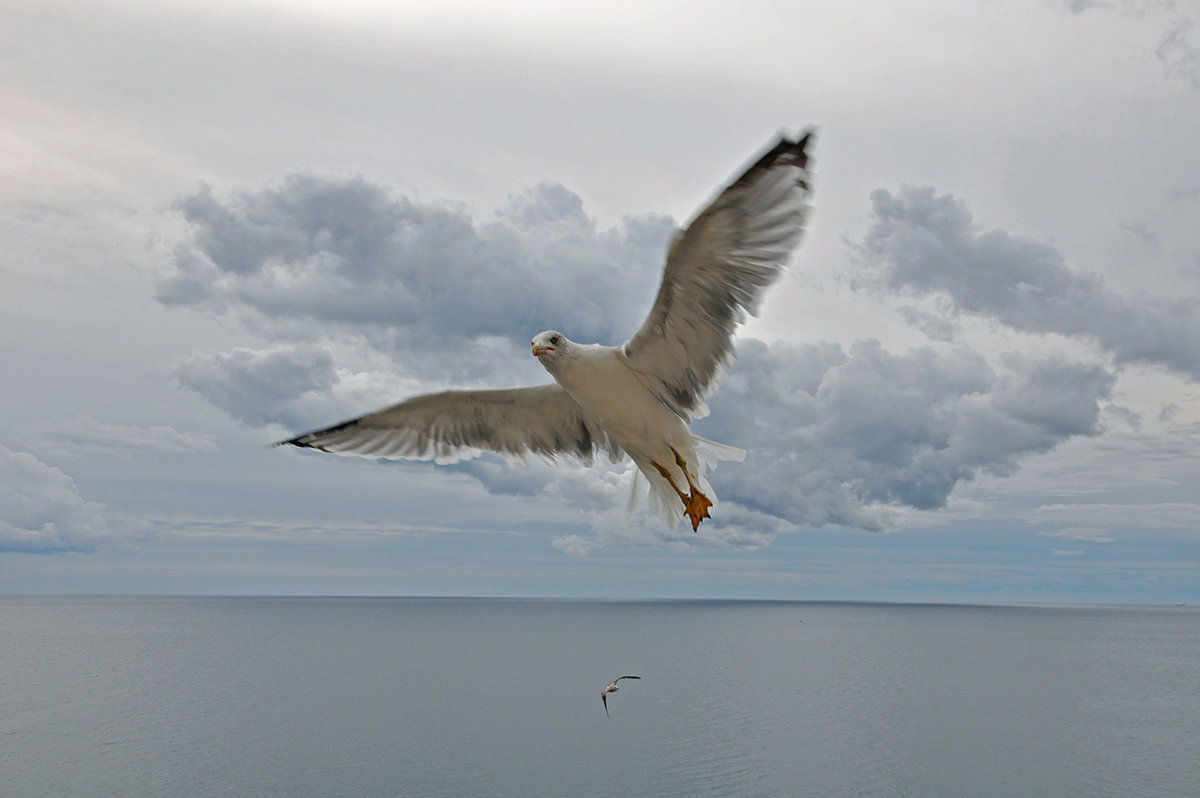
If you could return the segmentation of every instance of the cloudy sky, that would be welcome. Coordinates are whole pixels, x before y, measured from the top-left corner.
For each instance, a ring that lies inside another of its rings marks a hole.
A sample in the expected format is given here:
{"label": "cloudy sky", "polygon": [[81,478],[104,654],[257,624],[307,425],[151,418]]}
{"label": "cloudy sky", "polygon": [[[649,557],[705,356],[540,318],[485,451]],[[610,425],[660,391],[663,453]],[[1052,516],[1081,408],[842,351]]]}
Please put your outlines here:
{"label": "cloudy sky", "polygon": [[[0,1],[0,593],[241,593],[760,597],[801,599],[1200,602],[1200,2],[1180,0],[916,0],[888,7],[876,2],[421,2],[226,0]],[[710,475],[722,502],[698,534],[626,510],[631,474],[625,465],[511,465],[491,456],[452,466],[378,462],[269,447],[271,442],[434,389],[545,383],[527,341],[551,327],[579,340],[618,344],[635,330],[654,299],[667,237],[781,130],[818,129],[814,208],[803,246],[738,338],[738,358],[695,431],[750,452]]]}

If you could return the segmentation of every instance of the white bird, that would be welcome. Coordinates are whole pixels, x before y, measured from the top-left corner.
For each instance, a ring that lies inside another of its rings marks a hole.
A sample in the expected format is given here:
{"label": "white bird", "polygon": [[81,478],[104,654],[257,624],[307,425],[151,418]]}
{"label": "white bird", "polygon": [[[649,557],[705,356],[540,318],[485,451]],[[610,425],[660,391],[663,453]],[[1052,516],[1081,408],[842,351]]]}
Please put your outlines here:
{"label": "white bird", "polygon": [[692,435],[687,424],[709,412],[704,401],[733,357],[733,333],[748,312],[754,314],[761,294],[779,275],[800,238],[811,184],[806,149],[814,135],[811,131],[795,139],[783,135],[672,239],[656,301],[640,329],[620,347],[575,343],[558,331],[544,331],[532,338],[532,353],[556,381],[542,386],[500,390],[458,390],[417,396],[370,414],[281,442],[338,454],[455,462],[491,450],[509,457],[571,455],[590,465],[595,452],[605,452],[614,463],[628,456],[649,482],[651,501],[673,526],[684,512],[696,531],[716,499],[705,473],[718,460],[742,460],[746,452]]}
{"label": "white bird", "polygon": [[610,716],[607,709],[607,694],[619,691],[618,682],[622,679],[640,679],[640,676],[621,676],[609,683],[603,690],[601,694],[602,700],[606,712],[606,716]]}

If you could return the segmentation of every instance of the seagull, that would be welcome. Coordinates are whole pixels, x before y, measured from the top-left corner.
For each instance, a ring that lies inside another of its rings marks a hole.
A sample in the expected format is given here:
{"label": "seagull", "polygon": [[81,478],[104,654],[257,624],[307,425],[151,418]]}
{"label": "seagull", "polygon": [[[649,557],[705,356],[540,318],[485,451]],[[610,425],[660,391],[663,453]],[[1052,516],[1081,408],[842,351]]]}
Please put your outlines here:
{"label": "seagull", "polygon": [[640,676],[621,676],[609,683],[603,690],[601,694],[602,700],[604,704],[606,715],[610,717],[607,708],[607,694],[620,690],[617,683],[622,679],[640,679]]}
{"label": "seagull", "polygon": [[628,457],[636,466],[631,506],[637,503],[640,477],[648,482],[650,502],[672,527],[686,515],[695,533],[717,499],[705,474],[721,460],[743,461],[746,452],[690,433],[689,423],[709,413],[705,401],[734,357],[733,334],[747,313],[755,314],[762,293],[780,274],[802,234],[811,183],[808,148],[816,134],[810,130],[795,138],[784,133],[675,235],[670,244],[657,297],[643,325],[621,346],[576,343],[554,329],[538,333],[531,341],[532,353],[555,380],[546,385],[498,390],[455,390],[416,396],[384,409],[277,443],[344,455],[429,460],[444,464],[479,456],[486,449],[519,461],[532,453],[549,460],[571,455],[589,466],[598,452],[617,463]]}

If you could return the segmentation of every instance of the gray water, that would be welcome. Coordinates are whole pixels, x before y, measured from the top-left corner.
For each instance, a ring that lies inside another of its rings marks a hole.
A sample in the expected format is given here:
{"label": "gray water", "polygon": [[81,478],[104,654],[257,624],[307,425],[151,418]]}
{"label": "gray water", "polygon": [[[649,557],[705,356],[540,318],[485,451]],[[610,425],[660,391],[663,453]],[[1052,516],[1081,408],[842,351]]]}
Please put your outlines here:
{"label": "gray water", "polygon": [[[86,796],[832,796],[1195,796],[1200,794],[1200,612],[1192,608],[967,606],[719,602],[285,598],[0,598],[0,796]],[[610,697],[607,718],[598,695],[610,678],[640,674]]]}

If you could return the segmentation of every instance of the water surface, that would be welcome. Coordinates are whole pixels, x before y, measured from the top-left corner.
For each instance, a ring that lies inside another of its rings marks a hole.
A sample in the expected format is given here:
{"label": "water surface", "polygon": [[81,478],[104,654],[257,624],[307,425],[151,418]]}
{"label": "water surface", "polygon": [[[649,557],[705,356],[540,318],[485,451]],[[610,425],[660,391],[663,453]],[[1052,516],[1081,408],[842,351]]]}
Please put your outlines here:
{"label": "water surface", "polygon": [[[903,605],[748,602],[279,598],[52,598],[0,598],[0,794],[7,796],[427,796],[1195,796],[1200,792],[1200,612],[1192,608]],[[623,674],[641,675],[610,697],[608,719],[598,696],[606,682]]]}

